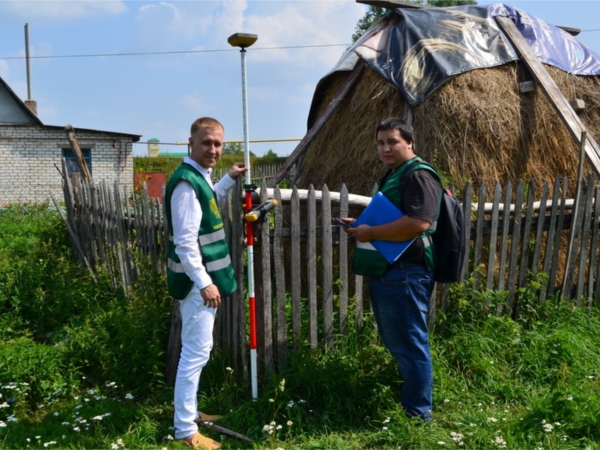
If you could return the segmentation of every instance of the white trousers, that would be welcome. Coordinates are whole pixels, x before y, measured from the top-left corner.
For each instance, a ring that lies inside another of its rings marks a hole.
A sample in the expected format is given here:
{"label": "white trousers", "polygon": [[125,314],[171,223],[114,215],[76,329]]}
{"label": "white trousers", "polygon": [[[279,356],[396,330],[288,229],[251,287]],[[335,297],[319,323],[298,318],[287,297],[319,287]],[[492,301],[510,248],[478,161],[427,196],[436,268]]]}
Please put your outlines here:
{"label": "white trousers", "polygon": [[182,321],[181,340],[182,346],[175,384],[174,399],[174,417],[175,439],[181,439],[193,434],[198,431],[198,427],[194,420],[199,416],[197,400],[197,395],[202,368],[207,364],[213,344],[213,328],[217,309],[204,306],[202,297],[198,288],[194,286],[186,298],[180,301],[180,309]]}

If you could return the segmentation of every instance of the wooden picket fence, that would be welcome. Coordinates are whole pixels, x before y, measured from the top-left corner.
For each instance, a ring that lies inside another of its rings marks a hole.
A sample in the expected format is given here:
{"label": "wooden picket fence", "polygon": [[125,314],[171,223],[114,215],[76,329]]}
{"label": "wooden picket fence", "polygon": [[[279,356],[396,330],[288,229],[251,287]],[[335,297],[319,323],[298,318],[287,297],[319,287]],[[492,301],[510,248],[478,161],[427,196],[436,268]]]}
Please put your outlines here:
{"label": "wooden picket fence", "polygon": [[[267,189],[265,181],[258,190],[262,201],[274,197],[280,204],[265,222],[257,224],[254,261],[257,316],[259,371],[278,371],[283,370],[288,352],[307,346],[313,348],[332,345],[338,337],[363,327],[370,305],[363,277],[352,274],[351,265],[353,243],[330,219],[335,216],[356,216],[369,202],[370,198],[349,194],[344,186],[337,192],[330,192],[326,185],[321,191],[293,189]],[[510,182],[503,187],[498,182],[490,189],[483,183],[476,194],[469,183],[457,195],[465,207],[469,251],[463,264],[463,278],[481,295],[472,301],[482,301],[497,314],[520,315],[522,291],[530,282],[527,301],[531,303],[532,288],[538,305],[555,295],[581,306],[596,304],[600,290],[599,238],[600,204],[600,186],[594,186],[594,175],[589,175],[575,200],[568,200],[567,179],[556,179],[552,187],[547,181],[541,187],[519,181],[515,188]],[[139,275],[140,254],[149,260],[156,271],[165,273],[167,233],[162,205],[144,191],[139,196],[99,183],[64,177],[65,221],[72,239],[74,251],[94,275],[98,263],[105,266],[115,285],[126,289]],[[221,206],[239,289],[220,307],[215,330],[215,347],[226,350],[231,356],[231,365],[248,373],[248,355],[247,316],[242,187],[240,182]],[[431,304],[430,318],[434,323],[438,309],[448,309],[448,285],[439,285]],[[178,356],[177,332],[174,326],[168,353],[168,378],[173,378]],[[173,317],[176,324],[178,309],[174,302]]]}
{"label": "wooden picket fence", "polygon": [[[252,166],[252,183],[259,183],[263,180],[266,180],[268,182],[275,176],[281,167],[283,163],[278,163],[274,164],[267,164]],[[227,172],[229,168],[225,168],[223,169],[214,169],[212,173],[212,177],[214,180],[218,180],[224,176]],[[293,180],[296,168],[294,164],[290,169],[286,178]]]}

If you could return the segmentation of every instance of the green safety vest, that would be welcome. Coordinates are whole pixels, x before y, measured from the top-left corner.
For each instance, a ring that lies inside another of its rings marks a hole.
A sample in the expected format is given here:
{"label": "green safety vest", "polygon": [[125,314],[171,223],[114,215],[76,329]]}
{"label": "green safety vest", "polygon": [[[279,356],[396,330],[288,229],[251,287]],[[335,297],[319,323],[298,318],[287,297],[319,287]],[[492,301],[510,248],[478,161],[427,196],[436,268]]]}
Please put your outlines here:
{"label": "green safety vest", "polygon": [[[361,242],[357,241],[353,261],[353,270],[357,275],[371,276],[383,276],[391,266],[385,258],[370,242]],[[389,200],[401,210],[401,199],[402,195],[399,184],[404,169],[414,160],[421,160],[419,156],[407,161],[386,180],[383,186],[379,186],[379,191],[389,199]],[[429,270],[433,270],[434,264],[434,258],[430,235],[435,229],[435,221],[430,228],[420,236],[424,244],[426,265]],[[420,168],[426,168],[431,170],[429,166],[416,164],[411,171]]]}
{"label": "green safety vest", "polygon": [[219,209],[214,191],[202,175],[189,164],[183,163],[171,176],[166,187],[165,206],[169,235],[167,274],[167,281],[169,294],[176,299],[183,299],[188,295],[194,284],[185,272],[176,251],[176,246],[173,240],[173,230],[171,208],[171,198],[176,185],[181,181],[186,181],[191,184],[199,201],[202,212],[202,218],[198,234],[198,241],[206,270],[222,296],[228,296],[236,290],[237,285],[224,230],[224,226]]}

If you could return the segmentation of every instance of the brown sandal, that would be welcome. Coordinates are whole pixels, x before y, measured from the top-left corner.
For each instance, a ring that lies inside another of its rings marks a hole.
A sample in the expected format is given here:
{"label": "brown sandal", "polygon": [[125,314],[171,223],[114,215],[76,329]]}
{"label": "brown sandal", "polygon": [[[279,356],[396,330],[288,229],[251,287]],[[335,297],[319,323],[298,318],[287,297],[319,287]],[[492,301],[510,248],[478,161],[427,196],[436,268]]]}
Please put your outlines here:
{"label": "brown sandal", "polygon": [[206,437],[197,432],[180,440],[184,444],[191,447],[195,448],[211,450],[221,448],[221,444],[213,439]]}

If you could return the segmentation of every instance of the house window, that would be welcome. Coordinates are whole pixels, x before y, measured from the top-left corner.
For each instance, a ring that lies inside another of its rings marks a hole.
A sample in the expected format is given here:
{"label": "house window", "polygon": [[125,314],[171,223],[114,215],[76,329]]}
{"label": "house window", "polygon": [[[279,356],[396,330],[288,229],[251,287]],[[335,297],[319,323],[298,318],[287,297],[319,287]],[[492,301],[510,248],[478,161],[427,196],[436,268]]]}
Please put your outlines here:
{"label": "house window", "polygon": [[[62,148],[62,157],[65,157],[68,173],[69,175],[80,172],[74,153],[71,148]],[[92,169],[91,148],[82,148],[81,152],[86,163],[89,173],[92,174]]]}

